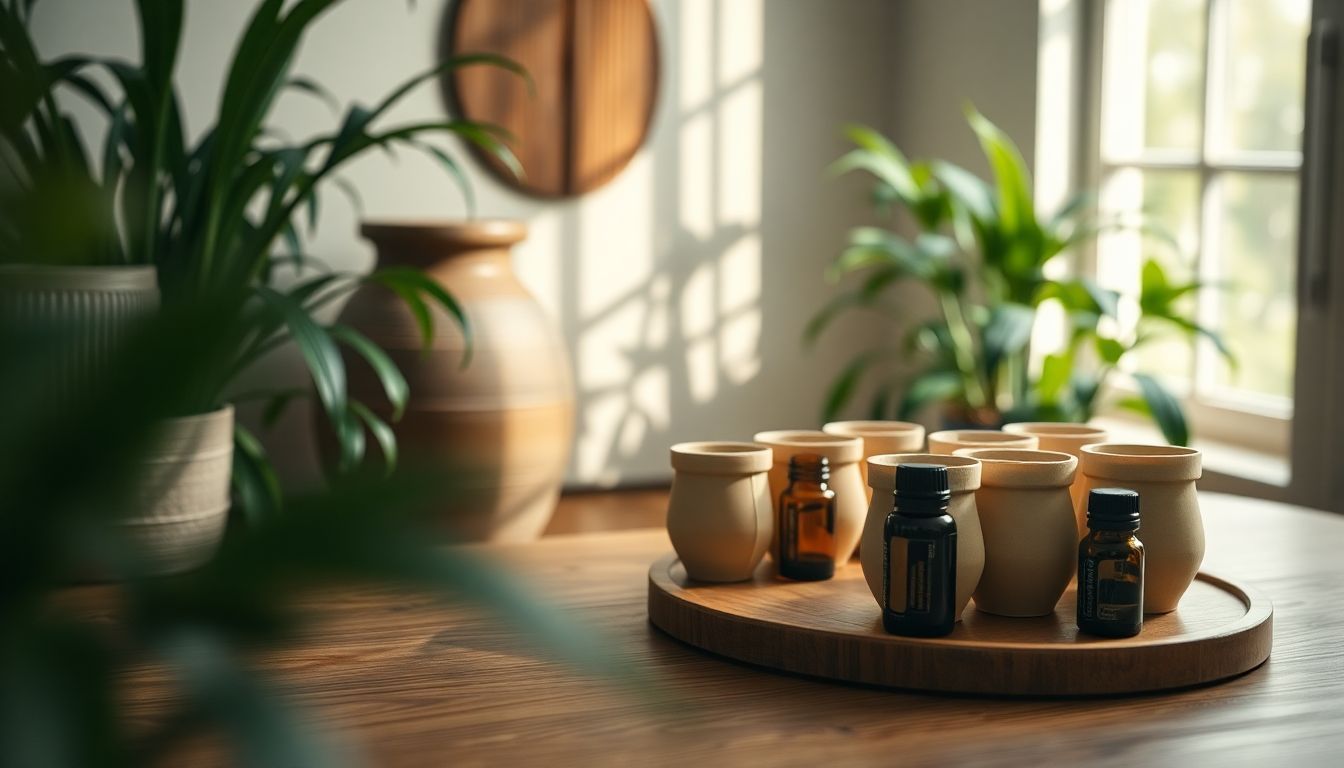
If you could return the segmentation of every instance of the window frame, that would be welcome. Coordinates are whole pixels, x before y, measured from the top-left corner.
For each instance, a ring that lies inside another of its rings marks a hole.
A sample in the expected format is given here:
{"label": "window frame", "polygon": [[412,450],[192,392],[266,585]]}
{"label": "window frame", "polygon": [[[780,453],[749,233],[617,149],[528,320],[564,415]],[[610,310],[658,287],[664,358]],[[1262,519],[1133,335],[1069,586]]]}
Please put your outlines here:
{"label": "window frame", "polygon": [[[1170,170],[1196,173],[1199,187],[1196,266],[1200,279],[1209,279],[1213,260],[1207,256],[1209,228],[1216,223],[1217,182],[1221,174],[1232,172],[1290,177],[1301,187],[1302,151],[1218,151],[1212,139],[1209,115],[1215,112],[1220,95],[1211,75],[1223,55],[1226,36],[1217,34],[1218,26],[1227,23],[1228,0],[1207,0],[1204,23],[1205,35],[1201,94],[1199,144],[1192,150],[1148,150],[1131,157],[1104,158],[1102,141],[1103,89],[1103,68],[1105,57],[1105,19],[1108,4],[1118,0],[1084,0],[1082,26],[1085,41],[1081,63],[1085,71],[1079,81],[1084,116],[1078,149],[1077,167],[1083,188],[1098,190],[1108,174],[1128,167],[1139,171]],[[1205,338],[1194,341],[1191,368],[1187,373],[1191,391],[1178,394],[1193,431],[1199,437],[1286,457],[1291,453],[1294,400],[1231,394],[1210,393],[1208,377],[1218,353]],[[1077,274],[1098,275],[1097,244],[1092,241],[1074,255]],[[1208,322],[1209,300],[1201,297],[1197,307],[1201,322]],[[1300,375],[1301,363],[1294,359],[1294,376]],[[1291,257],[1296,264],[1298,254],[1295,246]],[[1128,382],[1116,382],[1116,386],[1127,388]]]}

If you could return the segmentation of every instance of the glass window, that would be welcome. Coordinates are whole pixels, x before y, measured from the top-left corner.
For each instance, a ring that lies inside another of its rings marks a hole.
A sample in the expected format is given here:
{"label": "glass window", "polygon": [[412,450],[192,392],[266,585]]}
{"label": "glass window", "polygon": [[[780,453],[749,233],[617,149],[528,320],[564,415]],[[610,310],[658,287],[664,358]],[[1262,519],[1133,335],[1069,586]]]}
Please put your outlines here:
{"label": "glass window", "polygon": [[1156,256],[1177,280],[1199,279],[1213,286],[1188,298],[1201,323],[1223,335],[1239,360],[1236,367],[1224,363],[1209,340],[1176,335],[1153,339],[1136,361],[1192,400],[1286,418],[1291,415],[1296,317],[1296,226],[1304,93],[1305,51],[1311,8],[1311,0],[1106,0],[1103,5],[1099,142],[1101,208],[1143,220],[1167,236],[1132,229],[1109,233],[1098,240],[1095,265],[1101,283],[1136,296],[1143,259]]}

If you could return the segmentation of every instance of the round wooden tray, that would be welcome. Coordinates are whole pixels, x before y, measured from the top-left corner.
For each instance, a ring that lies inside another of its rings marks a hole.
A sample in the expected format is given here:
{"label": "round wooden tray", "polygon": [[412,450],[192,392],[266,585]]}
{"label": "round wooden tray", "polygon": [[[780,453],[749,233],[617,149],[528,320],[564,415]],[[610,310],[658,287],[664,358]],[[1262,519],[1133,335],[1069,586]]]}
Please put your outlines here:
{"label": "round wooden tray", "polygon": [[842,567],[831,581],[791,582],[776,578],[770,561],[763,562],[751,581],[732,584],[707,584],[690,581],[674,553],[656,561],[649,571],[648,613],[652,623],[673,637],[710,652],[764,667],[837,680],[904,689],[1002,695],[1094,695],[1170,689],[1222,680],[1254,669],[1268,658],[1272,642],[1272,605],[1267,598],[1242,585],[1201,572],[1173,614],[1146,617],[1143,632],[1134,638],[1105,639],[1079,634],[1074,623],[1075,593],[1070,587],[1051,616],[1025,619],[988,615],[970,606],[951,635],[931,640],[888,635],[856,561]]}

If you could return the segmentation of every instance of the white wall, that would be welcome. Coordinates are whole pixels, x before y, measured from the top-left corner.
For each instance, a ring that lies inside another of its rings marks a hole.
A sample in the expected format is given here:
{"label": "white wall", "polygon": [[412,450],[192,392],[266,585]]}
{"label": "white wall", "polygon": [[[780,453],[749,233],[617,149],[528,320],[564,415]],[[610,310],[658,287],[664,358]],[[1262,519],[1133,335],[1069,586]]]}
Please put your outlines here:
{"label": "white wall", "polygon": [[[579,200],[547,204],[516,195],[473,169],[482,215],[526,219],[532,235],[516,256],[517,271],[561,325],[575,361],[579,432],[569,477],[574,484],[637,482],[667,477],[666,446],[688,439],[747,438],[757,429],[815,425],[830,375],[860,346],[856,320],[828,335],[829,347],[807,355],[800,346],[801,327],[830,291],[819,277],[850,225],[866,217],[865,185],[856,180],[828,181],[822,169],[844,150],[836,128],[851,119],[883,126],[892,116],[892,105],[915,102],[899,82],[932,60],[950,60],[958,77],[982,71],[959,61],[965,52],[939,46],[902,50],[926,37],[892,20],[907,13],[945,37],[956,32],[933,0],[898,6],[878,0],[823,2],[664,0],[655,3],[665,64],[660,100],[648,145],[612,184]],[[431,65],[443,2],[420,0],[412,12],[402,0],[349,0],[315,25],[296,63],[295,71],[318,78],[343,98],[373,103],[405,76]],[[226,60],[252,3],[197,0],[190,4],[179,78],[189,126],[196,130],[212,119]],[[450,217],[463,215],[461,201],[448,179],[433,164],[407,154],[396,164],[377,154],[360,161],[346,174],[362,192],[369,216]],[[77,50],[136,56],[132,0],[45,0],[37,6],[36,29],[45,54]],[[373,251],[356,236],[356,215],[333,190],[327,197],[312,250],[337,266],[367,268]],[[318,102],[294,93],[276,110],[277,126],[297,138],[333,126],[335,118]],[[269,437],[282,468],[299,475],[309,467],[305,419],[295,413]],[[391,117],[406,120],[441,115],[437,92],[431,85],[415,95]],[[923,141],[938,137],[898,109],[896,125]],[[292,375],[292,362],[275,362],[274,375]],[[976,98],[996,118],[994,100]],[[935,92],[925,90],[917,101],[934,101]],[[971,14],[972,21],[1003,12]]]}
{"label": "white wall", "polygon": [[1029,168],[1034,164],[1039,13],[1037,0],[902,0],[894,4],[888,47],[891,54],[890,107],[889,127],[893,138],[909,155],[945,158],[982,175],[990,171],[963,116],[963,105],[970,103],[1017,141]]}

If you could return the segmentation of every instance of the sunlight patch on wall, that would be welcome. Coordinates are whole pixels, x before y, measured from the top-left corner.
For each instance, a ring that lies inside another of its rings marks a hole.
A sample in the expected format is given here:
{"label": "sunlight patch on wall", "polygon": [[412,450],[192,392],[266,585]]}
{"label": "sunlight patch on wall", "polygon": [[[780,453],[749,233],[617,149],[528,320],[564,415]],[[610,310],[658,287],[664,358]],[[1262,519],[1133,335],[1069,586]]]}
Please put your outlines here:
{"label": "sunlight patch on wall", "polygon": [[712,236],[715,224],[714,199],[709,193],[712,187],[714,157],[713,150],[713,127],[709,112],[705,111],[688,117],[680,130],[680,187],[679,191],[680,223],[684,230],[698,239],[705,240]]}
{"label": "sunlight patch on wall", "polygon": [[[687,0],[667,9],[677,33],[667,100],[659,108],[653,141],[616,183],[579,207],[577,292],[579,433],[574,475],[582,482],[602,484],[618,480],[609,468],[635,456],[648,461],[671,441],[688,438],[673,429],[678,419],[758,376],[761,368],[763,258],[761,242],[763,102],[763,8],[759,0]],[[635,236],[651,238],[649,243],[629,244]],[[638,184],[625,178],[638,173]]]}

